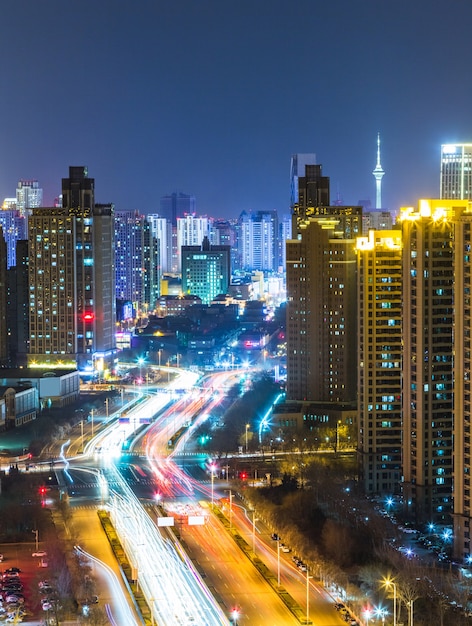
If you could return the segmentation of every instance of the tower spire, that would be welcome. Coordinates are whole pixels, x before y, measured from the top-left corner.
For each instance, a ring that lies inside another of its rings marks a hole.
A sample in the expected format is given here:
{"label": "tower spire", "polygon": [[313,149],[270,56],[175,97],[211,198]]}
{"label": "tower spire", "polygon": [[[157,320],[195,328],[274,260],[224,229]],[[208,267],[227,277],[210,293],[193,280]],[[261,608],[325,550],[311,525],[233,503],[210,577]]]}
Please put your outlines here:
{"label": "tower spire", "polygon": [[375,178],[376,182],[376,204],[375,209],[382,209],[381,191],[381,187],[382,179],[385,173],[381,166],[380,155],[380,133],[378,133],[377,140],[377,161],[375,169],[372,172]]}

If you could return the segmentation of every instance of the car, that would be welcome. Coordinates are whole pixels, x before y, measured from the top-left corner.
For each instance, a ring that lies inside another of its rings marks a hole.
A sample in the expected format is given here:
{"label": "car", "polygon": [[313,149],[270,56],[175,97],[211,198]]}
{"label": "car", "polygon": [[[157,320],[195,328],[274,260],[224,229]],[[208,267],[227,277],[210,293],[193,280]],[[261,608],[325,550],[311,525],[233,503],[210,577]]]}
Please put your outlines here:
{"label": "car", "polygon": [[307,567],[301,560],[297,565],[297,566],[301,571],[305,572],[307,571]]}
{"label": "car", "polygon": [[276,541],[280,540],[280,536],[276,533],[272,533],[271,537],[272,539],[272,540]]}
{"label": "car", "polygon": [[280,546],[282,552],[286,553],[290,553],[291,551],[291,549],[289,547],[282,543]]}
{"label": "car", "polygon": [[4,555],[2,554],[0,554],[0,561],[1,563],[4,559]]}
{"label": "car", "polygon": [[39,550],[32,553],[32,557],[36,557],[41,558],[47,556],[47,552],[43,550]]}
{"label": "car", "polygon": [[5,594],[6,591],[23,591],[23,586],[19,581],[16,583],[9,583],[6,585],[2,585],[2,590]]}
{"label": "car", "polygon": [[24,603],[25,599],[23,595],[19,593],[11,593],[7,595],[6,594],[5,601],[8,603],[16,603],[14,602]]}
{"label": "car", "polygon": [[17,574],[21,572],[21,569],[17,567],[12,567],[5,570],[4,575],[7,574]]}

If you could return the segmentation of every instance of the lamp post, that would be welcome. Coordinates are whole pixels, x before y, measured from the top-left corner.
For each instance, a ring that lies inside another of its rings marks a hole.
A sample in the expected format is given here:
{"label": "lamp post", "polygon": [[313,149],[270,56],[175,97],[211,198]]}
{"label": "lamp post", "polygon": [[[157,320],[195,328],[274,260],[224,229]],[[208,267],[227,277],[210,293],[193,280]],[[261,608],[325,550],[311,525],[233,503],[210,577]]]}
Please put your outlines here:
{"label": "lamp post", "polygon": [[81,446],[82,452],[83,454],[84,442],[84,421],[82,420],[80,421],[81,429]]}
{"label": "lamp post", "polygon": [[258,520],[256,517],[256,512],[254,508],[253,513],[253,520],[252,539],[252,544],[254,555],[255,553],[255,537],[256,525],[255,525]]}
{"label": "lamp post", "polygon": [[214,500],[214,466],[213,462],[210,466],[211,472],[211,506],[213,510]]}
{"label": "lamp post", "polygon": [[246,455],[248,452],[248,430],[250,426],[250,424],[246,424],[245,431],[245,447]]}
{"label": "lamp post", "polygon": [[232,529],[232,501],[233,495],[231,489],[229,492],[229,500],[230,504],[229,513],[229,519],[230,529]]}
{"label": "lamp post", "polygon": [[158,361],[159,373],[160,371],[161,365],[161,361],[162,349],[159,349],[158,352]]}
{"label": "lamp post", "polygon": [[279,587],[280,585],[280,538],[278,538],[277,541],[277,581]]}
{"label": "lamp post", "polygon": [[388,589],[391,585],[393,588],[393,626],[397,626],[396,615],[396,583],[390,578],[386,578],[383,582],[384,586]]}
{"label": "lamp post", "polygon": [[36,552],[38,551],[39,547],[39,543],[38,539],[39,531],[37,530],[32,530],[32,533],[35,534],[35,548]]}
{"label": "lamp post", "polygon": [[[94,410],[92,407],[91,412],[91,435],[93,438],[94,432]],[[106,414],[108,418],[108,397],[106,400]]]}
{"label": "lamp post", "polygon": [[309,616],[309,581],[310,579],[308,567],[307,566],[306,575],[306,623],[308,624],[310,623]]}

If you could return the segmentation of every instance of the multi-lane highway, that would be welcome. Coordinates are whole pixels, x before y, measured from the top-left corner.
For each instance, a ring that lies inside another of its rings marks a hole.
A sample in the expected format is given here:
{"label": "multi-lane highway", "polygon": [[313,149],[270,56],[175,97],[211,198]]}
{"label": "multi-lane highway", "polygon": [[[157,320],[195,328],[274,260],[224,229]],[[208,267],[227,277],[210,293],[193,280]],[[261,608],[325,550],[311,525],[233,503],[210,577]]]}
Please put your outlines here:
{"label": "multi-lane highway", "polygon": [[[135,408],[130,408],[122,419],[113,419],[83,446],[83,454],[67,460],[66,481],[73,502],[96,501],[109,507],[112,519],[157,624],[162,626],[187,624],[200,625],[225,624],[237,609],[238,624],[286,626],[299,623],[239,549],[211,511],[210,501],[224,495],[219,486],[229,488],[229,484],[219,485],[213,489],[189,476],[175,461],[174,455],[185,445],[194,428],[222,398],[213,389],[221,389],[228,384],[226,377],[236,375],[232,372],[218,375],[218,380],[194,387],[196,380],[194,374],[172,380],[174,389],[188,389],[187,393],[172,394],[160,393],[152,394]],[[288,560],[282,559],[283,583],[303,607],[307,599],[310,618],[316,613],[316,626],[333,626],[343,623],[334,610],[332,600],[309,579],[307,588],[304,579]],[[169,528],[159,528],[139,502],[137,495],[148,502],[157,495],[171,517],[180,522],[179,533],[183,539],[181,544]],[[270,568],[280,567],[280,554],[275,553],[267,532],[252,537]],[[195,512],[193,518],[203,520],[204,525],[188,525],[189,516],[173,512],[177,503]],[[240,525],[242,534],[251,532],[247,521],[235,512],[234,523]],[[173,451],[169,453],[169,442],[180,428],[184,433]],[[134,442],[133,436],[138,430],[141,437]],[[132,456],[123,456],[124,446]],[[150,422],[150,426],[142,429],[142,425]],[[203,510],[198,503],[205,500]]]}

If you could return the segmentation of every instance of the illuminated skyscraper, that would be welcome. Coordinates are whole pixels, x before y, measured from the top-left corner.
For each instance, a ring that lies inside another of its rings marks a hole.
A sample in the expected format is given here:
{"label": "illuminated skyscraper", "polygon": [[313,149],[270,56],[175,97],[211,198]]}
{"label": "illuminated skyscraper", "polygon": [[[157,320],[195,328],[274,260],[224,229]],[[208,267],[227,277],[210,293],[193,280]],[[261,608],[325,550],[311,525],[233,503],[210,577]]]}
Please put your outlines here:
{"label": "illuminated skyscraper", "polygon": [[116,313],[115,290],[114,206],[95,204],[94,179],[89,178],[85,167],[69,167],[69,178],[62,180],[63,207],[45,208],[35,208],[29,222],[30,344],[28,365],[43,364],[69,367],[73,365],[84,371],[91,368],[106,370],[112,368],[115,354],[115,333]]}
{"label": "illuminated skyscraper", "polygon": [[292,198],[292,239],[286,241],[287,327],[287,399],[334,403],[351,403],[357,398],[356,378],[351,375],[357,368],[357,298],[355,240],[362,232],[362,208],[349,206],[329,206],[330,178],[321,175],[321,165],[307,163],[304,174],[297,169],[298,198]]}
{"label": "illuminated skyscraper", "polygon": [[136,313],[152,311],[156,304],[159,294],[159,266],[158,241],[152,234],[150,222],[137,211],[131,210],[115,212],[115,244],[116,298],[119,300],[132,301]]}
{"label": "illuminated skyscraper", "polygon": [[158,240],[159,258],[159,276],[172,271],[172,226],[169,220],[157,214],[151,214],[146,217],[151,226],[152,235]]}
{"label": "illuminated skyscraper", "polygon": [[275,271],[278,266],[278,219],[276,211],[260,211],[248,214],[245,212],[240,216],[239,241],[238,239],[240,253],[241,265],[242,269],[251,271],[255,270],[268,271]]}
{"label": "illuminated skyscraper", "polygon": [[0,210],[0,226],[2,227],[7,247],[7,267],[8,269],[16,265],[16,245],[19,240],[25,240],[27,237],[27,217],[21,215],[17,209],[9,209],[7,210]]}
{"label": "illuminated skyscraper", "polygon": [[[411,504],[413,517],[419,523],[433,521],[450,522],[453,511],[453,495],[457,525],[461,522],[460,515],[470,519],[470,476],[465,475],[465,467],[470,467],[470,445],[466,442],[470,437],[470,383],[469,379],[471,352],[470,323],[470,297],[471,263],[470,250],[472,215],[468,201],[448,200],[421,200],[418,209],[409,208],[401,209],[402,238],[404,253],[403,290],[404,297],[403,316],[403,391],[402,402],[403,424],[403,486],[405,502]],[[453,462],[456,461],[455,484],[453,488]]]}
{"label": "illuminated skyscraper", "polygon": [[472,199],[472,144],[446,144],[441,146],[440,198],[449,199],[468,200]]}
{"label": "illuminated skyscraper", "polygon": [[352,375],[357,369],[357,299],[355,237],[361,234],[362,212],[361,207],[320,207],[313,211],[320,214],[300,221],[296,238],[287,241],[286,253],[287,309],[287,399],[323,402],[352,402],[356,397],[356,377]]}
{"label": "illuminated skyscraper", "polygon": [[230,246],[212,246],[205,236],[201,246],[182,246],[182,291],[184,295],[190,294],[200,297],[203,303],[210,304],[217,295],[226,294],[228,290],[231,275],[230,266]]}
{"label": "illuminated skyscraper", "polygon": [[299,177],[305,177],[306,165],[316,165],[316,155],[313,153],[297,153],[292,156],[290,170],[290,208],[292,209],[299,201]]}
{"label": "illuminated skyscraper", "polygon": [[209,219],[206,217],[196,217],[192,215],[187,215],[187,217],[177,218],[177,251],[178,259],[177,266],[180,272],[181,266],[181,259],[180,257],[182,246],[201,246],[205,237],[209,237]]}
{"label": "illuminated skyscraper", "polygon": [[161,197],[159,215],[170,221],[173,227],[177,227],[177,218],[183,218],[188,215],[195,216],[196,212],[196,200],[195,196],[182,193],[178,193],[174,192],[174,193]]}
{"label": "illuminated skyscraper", "polygon": [[43,203],[43,190],[40,188],[37,180],[19,180],[16,191],[16,207],[20,213],[21,216],[26,217],[31,213],[31,209],[41,207]]}
{"label": "illuminated skyscraper", "polygon": [[401,469],[402,455],[402,416],[401,412],[402,374],[402,278],[403,267],[401,230],[370,230],[368,236],[357,239],[358,275],[358,339],[359,345],[358,396],[359,408],[358,441],[362,483],[367,493],[389,496],[400,492],[402,473]]}
{"label": "illuminated skyscraper", "polygon": [[326,207],[330,205],[330,181],[328,177],[322,175],[322,165],[310,163],[305,165],[304,175],[299,169],[296,179],[292,179],[292,188],[298,189],[298,198],[291,204],[292,218],[292,233],[295,234],[297,230],[297,224],[306,218],[313,216],[320,207]]}
{"label": "illuminated skyscraper", "polygon": [[7,324],[7,249],[1,225],[0,226],[0,365],[4,366],[8,364]]}

